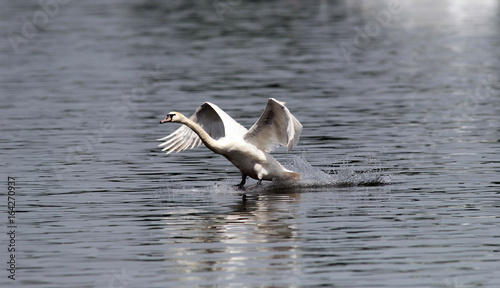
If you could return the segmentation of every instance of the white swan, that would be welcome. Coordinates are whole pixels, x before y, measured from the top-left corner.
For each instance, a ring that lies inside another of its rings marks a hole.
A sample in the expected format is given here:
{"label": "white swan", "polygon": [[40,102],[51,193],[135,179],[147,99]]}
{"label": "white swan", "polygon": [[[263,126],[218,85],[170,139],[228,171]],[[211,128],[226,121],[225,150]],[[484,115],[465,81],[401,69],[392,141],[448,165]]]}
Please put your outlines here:
{"label": "white swan", "polygon": [[167,151],[167,154],[197,147],[203,143],[207,147],[214,152],[222,155],[242,172],[242,182],[236,186],[242,189],[248,176],[258,180],[257,186],[263,180],[271,180],[275,179],[300,181],[300,174],[286,169],[274,158],[269,153],[279,144],[287,146],[290,151],[297,143],[303,126],[289,111],[284,105],[286,103],[270,98],[264,111],[256,123],[248,130],[238,123],[215,104],[207,102],[198,107],[195,113],[189,118],[178,112],[170,112],[160,123],[174,122],[185,124],[174,132],[167,136],[158,140],[168,140],[158,146],[165,146],[161,151]]}

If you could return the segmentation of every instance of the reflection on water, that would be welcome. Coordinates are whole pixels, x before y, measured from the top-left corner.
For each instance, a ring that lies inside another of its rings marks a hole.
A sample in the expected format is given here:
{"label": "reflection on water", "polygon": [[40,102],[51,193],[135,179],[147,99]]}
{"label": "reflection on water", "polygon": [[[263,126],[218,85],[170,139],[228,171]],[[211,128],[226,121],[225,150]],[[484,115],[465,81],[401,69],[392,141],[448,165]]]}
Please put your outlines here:
{"label": "reflection on water", "polygon": [[[200,284],[230,283],[234,281],[243,281],[250,284],[256,281],[252,275],[260,275],[257,283],[263,281],[262,277],[271,283],[287,281],[287,283],[296,284],[297,279],[284,279],[275,270],[294,271],[300,271],[300,265],[297,260],[300,255],[298,248],[301,238],[297,225],[293,219],[297,214],[301,194],[258,194],[249,196],[247,201],[242,201],[226,207],[230,210],[219,214],[199,208],[192,208],[177,210],[163,218],[166,248],[165,255],[167,260],[177,263],[176,272],[169,277],[175,277],[177,282],[188,280]],[[219,271],[207,280],[203,272]],[[200,260],[200,254],[205,256]]]}
{"label": "reflection on water", "polygon": [[[317,263],[320,273],[329,274],[320,267],[333,264],[342,267],[348,264],[335,264],[329,261],[337,254],[338,244],[343,242],[339,233],[353,233],[348,239],[354,240],[357,233],[363,233],[356,221],[349,224],[348,218],[369,217],[377,209],[383,209],[384,203],[390,200],[389,188],[367,187],[358,191],[340,190],[327,194],[304,188],[290,187],[290,191],[283,189],[246,192],[248,200],[244,201],[232,193],[230,186],[216,185],[208,191],[170,190],[156,195],[156,203],[166,209],[161,220],[161,244],[165,246],[163,262],[174,263],[168,277],[169,281],[188,281],[196,285],[214,285],[224,283],[246,283],[250,285],[274,284],[280,286],[296,287],[308,282],[309,277],[304,270],[309,264]],[[362,242],[380,238],[382,236],[362,236]],[[178,196],[179,192],[188,195]],[[199,194],[207,193],[205,198]]]}
{"label": "reflection on water", "polygon": [[[0,80],[2,131],[0,135],[1,174],[18,178],[19,264],[17,286],[58,287],[96,287],[235,286],[266,287],[498,287],[498,235],[499,111],[498,1],[286,1],[137,1],[68,1],[33,35],[23,35],[23,25],[46,12],[38,1],[0,1]],[[249,129],[270,96],[284,101],[305,128],[295,151],[278,150],[274,155],[284,165],[303,174],[303,181],[297,185],[271,183],[247,192],[247,201],[230,186],[240,181],[239,173],[230,163],[203,147],[166,156],[158,149],[156,139],[173,131],[158,124],[158,119],[172,109],[188,114],[205,101],[214,102]],[[9,34],[28,39],[13,50]],[[6,227],[2,225],[0,250],[5,256]],[[13,285],[2,273],[0,286]]]}

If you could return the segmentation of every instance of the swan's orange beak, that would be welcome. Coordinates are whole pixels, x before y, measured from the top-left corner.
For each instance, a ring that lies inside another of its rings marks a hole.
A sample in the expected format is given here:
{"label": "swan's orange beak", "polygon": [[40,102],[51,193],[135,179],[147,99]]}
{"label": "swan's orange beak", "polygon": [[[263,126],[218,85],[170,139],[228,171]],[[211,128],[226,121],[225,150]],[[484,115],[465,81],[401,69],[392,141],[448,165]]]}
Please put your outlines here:
{"label": "swan's orange beak", "polygon": [[161,120],[160,123],[161,124],[168,122],[171,122],[172,120],[172,118],[170,114],[169,114],[167,115],[166,115],[165,119]]}

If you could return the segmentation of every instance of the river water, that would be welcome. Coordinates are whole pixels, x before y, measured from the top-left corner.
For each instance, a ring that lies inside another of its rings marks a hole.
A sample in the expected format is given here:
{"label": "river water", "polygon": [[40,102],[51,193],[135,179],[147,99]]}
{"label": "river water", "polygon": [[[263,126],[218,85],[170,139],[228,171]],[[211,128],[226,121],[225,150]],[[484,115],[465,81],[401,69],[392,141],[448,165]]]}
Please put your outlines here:
{"label": "river water", "polygon": [[[500,287],[500,198],[500,100],[499,96],[500,26],[498,1],[225,1],[59,1],[1,1],[0,6],[0,88],[2,192],[0,250],[1,259],[0,286],[23,287]],[[167,112],[176,110],[189,115],[206,100],[218,105],[248,129],[259,116],[270,96],[283,101],[304,127],[299,145],[290,153],[281,148],[274,154],[285,166],[304,174],[300,184],[286,186],[269,182],[247,193],[246,201],[230,186],[241,181],[238,171],[226,160],[203,147],[165,156],[155,140],[173,132],[179,125],[157,125]],[[8,177],[15,177],[15,209],[8,205]],[[8,271],[11,254],[15,254],[15,271]]]}

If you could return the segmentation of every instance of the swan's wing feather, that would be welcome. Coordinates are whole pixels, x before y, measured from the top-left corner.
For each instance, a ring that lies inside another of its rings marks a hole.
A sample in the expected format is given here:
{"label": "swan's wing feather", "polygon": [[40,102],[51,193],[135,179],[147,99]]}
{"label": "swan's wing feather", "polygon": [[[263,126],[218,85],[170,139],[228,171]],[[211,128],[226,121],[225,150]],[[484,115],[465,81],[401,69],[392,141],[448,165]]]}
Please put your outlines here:
{"label": "swan's wing feather", "polygon": [[272,98],[270,98],[266,107],[259,119],[248,131],[244,137],[246,141],[253,144],[263,151],[270,152],[279,144],[288,147],[288,150],[293,149],[299,140],[302,129],[302,125],[289,111],[284,105],[284,102],[280,102]]}
{"label": "swan's wing feather", "polygon": [[[187,126],[183,125],[175,131],[169,135],[165,137],[157,140],[167,140],[159,145],[160,147],[165,146],[161,151],[167,151],[167,155],[173,152],[178,152],[186,149],[187,147],[192,146],[192,148],[200,146],[201,141],[199,142],[196,140],[200,138],[190,129]],[[179,150],[182,147],[186,147],[185,149]]]}
{"label": "swan's wing feather", "polygon": [[[218,139],[227,135],[241,135],[241,137],[245,134],[247,130],[216,105],[208,102],[206,102],[197,108],[196,112],[189,118],[199,125],[214,139]],[[158,146],[165,146],[161,151],[167,151],[168,154],[194,148],[200,146],[202,142],[198,135],[188,127],[184,125],[165,137],[158,139],[159,141],[167,140]]]}
{"label": "swan's wing feather", "polygon": [[[233,137],[243,137],[247,133],[247,129],[240,124],[215,104],[208,102],[203,104],[206,105],[213,111],[212,113],[216,114],[219,118],[223,125],[224,131],[224,135],[219,137],[224,137],[228,136]],[[205,130],[215,139],[206,129]]]}

